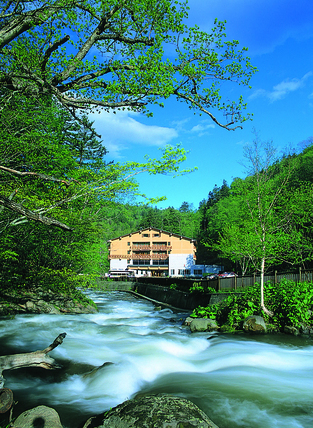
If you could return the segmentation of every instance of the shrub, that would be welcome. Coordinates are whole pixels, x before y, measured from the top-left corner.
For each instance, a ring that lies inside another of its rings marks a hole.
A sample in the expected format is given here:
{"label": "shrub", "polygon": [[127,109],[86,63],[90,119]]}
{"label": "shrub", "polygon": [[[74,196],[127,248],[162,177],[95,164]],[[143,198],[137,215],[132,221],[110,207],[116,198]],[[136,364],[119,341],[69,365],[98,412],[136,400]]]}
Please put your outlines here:
{"label": "shrub", "polygon": [[241,327],[243,320],[250,315],[262,315],[266,321],[275,325],[277,329],[283,331],[285,325],[298,327],[313,324],[313,283],[296,283],[292,281],[284,279],[278,284],[266,283],[264,287],[265,305],[274,314],[271,319],[260,310],[260,287],[258,283],[247,289],[239,296],[234,294],[229,296],[223,302],[205,307],[199,307],[193,311],[191,316],[196,317],[203,317],[215,319],[221,325],[227,324],[229,327],[236,328]]}
{"label": "shrub", "polygon": [[191,293],[196,292],[204,292],[205,290],[203,286],[202,286],[200,282],[194,282],[192,286],[189,288],[189,292]]}

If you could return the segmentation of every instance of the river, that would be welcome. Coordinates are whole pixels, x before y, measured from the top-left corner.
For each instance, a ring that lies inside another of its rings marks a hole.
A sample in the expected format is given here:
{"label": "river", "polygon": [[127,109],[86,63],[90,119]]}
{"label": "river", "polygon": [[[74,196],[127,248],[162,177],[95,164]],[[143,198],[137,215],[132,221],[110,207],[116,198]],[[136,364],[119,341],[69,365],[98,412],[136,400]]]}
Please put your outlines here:
{"label": "river", "polygon": [[203,333],[190,333],[189,328],[182,326],[181,320],[187,314],[175,313],[167,309],[156,311],[153,303],[138,299],[127,293],[86,291],[98,305],[100,313],[89,315],[19,315],[12,319],[0,319],[0,344],[1,354],[35,351],[46,347],[62,332],[68,333],[63,343],[50,353],[63,367],[57,371],[49,371],[41,369],[29,369],[4,372],[6,380],[5,386],[12,389],[17,403],[15,410],[16,416],[23,410],[42,404],[53,407],[59,412],[64,428],[76,428],[91,415],[99,414],[139,393],[169,393],[189,399],[199,406],[220,428],[312,428],[313,422],[313,339],[278,335],[252,336]]}

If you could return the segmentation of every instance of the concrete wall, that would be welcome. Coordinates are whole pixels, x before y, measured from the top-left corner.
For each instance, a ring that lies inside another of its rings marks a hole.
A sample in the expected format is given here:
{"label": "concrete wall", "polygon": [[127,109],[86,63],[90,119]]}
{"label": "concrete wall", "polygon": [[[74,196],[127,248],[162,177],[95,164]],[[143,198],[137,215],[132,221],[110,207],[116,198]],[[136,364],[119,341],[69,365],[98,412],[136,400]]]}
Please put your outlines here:
{"label": "concrete wall", "polygon": [[145,284],[137,283],[136,286],[135,291],[140,294],[146,296],[159,302],[165,303],[180,309],[188,310],[192,310],[199,306],[208,306],[210,299],[210,295],[202,293],[201,295],[192,294],[181,291],[169,289],[170,288],[155,285],[151,284]]}
{"label": "concrete wall", "polygon": [[227,298],[231,294],[227,293],[189,293],[185,291],[175,290],[160,285],[145,283],[139,283],[140,280],[136,282],[130,281],[114,281],[110,282],[106,281],[98,281],[97,284],[100,290],[107,291],[134,291],[139,297],[143,296],[153,300],[159,303],[164,303],[178,309],[189,311],[191,311],[199,306],[207,306],[210,304],[218,303]]}

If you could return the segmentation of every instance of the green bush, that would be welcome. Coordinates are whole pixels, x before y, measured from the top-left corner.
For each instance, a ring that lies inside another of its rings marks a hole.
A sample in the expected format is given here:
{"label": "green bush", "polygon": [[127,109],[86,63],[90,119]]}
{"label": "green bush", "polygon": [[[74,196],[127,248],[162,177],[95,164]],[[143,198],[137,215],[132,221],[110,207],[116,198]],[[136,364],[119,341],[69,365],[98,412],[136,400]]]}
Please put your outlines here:
{"label": "green bush", "polygon": [[204,287],[202,286],[200,282],[194,282],[192,286],[189,288],[189,292],[192,293],[197,292],[201,292],[201,293],[205,291]]}
{"label": "green bush", "polygon": [[296,283],[292,281],[284,279],[278,284],[266,283],[264,287],[265,306],[274,314],[271,319],[260,310],[260,287],[258,283],[247,289],[239,296],[234,294],[229,296],[223,302],[205,307],[199,307],[193,311],[191,316],[196,317],[203,317],[215,319],[219,325],[227,325],[232,328],[241,328],[244,319],[250,315],[260,315],[264,317],[265,321],[275,325],[277,329],[283,331],[285,325],[299,327],[313,324],[313,283]]}

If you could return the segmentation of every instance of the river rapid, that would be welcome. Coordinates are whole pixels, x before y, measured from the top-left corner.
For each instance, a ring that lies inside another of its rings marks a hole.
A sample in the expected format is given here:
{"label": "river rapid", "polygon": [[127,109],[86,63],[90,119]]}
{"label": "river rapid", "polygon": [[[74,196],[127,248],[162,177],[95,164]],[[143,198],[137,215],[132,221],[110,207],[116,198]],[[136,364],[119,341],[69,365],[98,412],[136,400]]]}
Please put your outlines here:
{"label": "river rapid", "polygon": [[311,428],[313,424],[313,339],[281,335],[250,336],[203,333],[190,333],[189,328],[182,325],[182,320],[187,314],[175,313],[167,309],[157,311],[152,303],[138,299],[127,293],[86,291],[98,305],[99,313],[84,315],[19,315],[12,319],[0,319],[0,355],[33,351],[47,347],[60,333],[68,333],[63,343],[50,353],[63,367],[59,370],[27,369],[3,372],[6,379],[5,386],[13,390],[14,399],[18,401],[14,411],[15,417],[26,409],[42,404],[55,408],[60,415],[63,426],[67,428],[78,428],[89,416],[99,414],[140,393],[169,393],[189,399],[199,406],[219,428]]}

